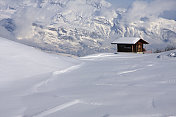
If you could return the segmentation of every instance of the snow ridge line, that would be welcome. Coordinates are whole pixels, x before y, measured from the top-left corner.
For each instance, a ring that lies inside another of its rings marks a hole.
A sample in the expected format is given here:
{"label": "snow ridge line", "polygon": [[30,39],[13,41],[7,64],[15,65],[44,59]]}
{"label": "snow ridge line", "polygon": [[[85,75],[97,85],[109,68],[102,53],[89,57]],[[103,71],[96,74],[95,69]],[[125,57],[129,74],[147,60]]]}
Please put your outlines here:
{"label": "snow ridge line", "polygon": [[32,116],[33,117],[43,117],[51,114],[64,109],[72,106],[77,104],[81,103],[81,101],[77,99],[75,100],[74,100],[70,102],[57,106],[42,112],[36,115]]}
{"label": "snow ridge line", "polygon": [[134,56],[130,57],[122,56],[118,57],[120,56],[115,56],[111,55],[113,56],[103,56],[105,57],[99,56],[91,56],[85,57],[81,57],[81,60],[87,60],[91,61],[96,60],[101,60],[105,58],[106,57],[114,57],[118,59],[127,59],[140,58],[138,56]]}
{"label": "snow ridge line", "polygon": [[116,74],[120,75],[130,73],[138,71],[143,69],[145,68],[141,68],[139,69],[132,70],[126,71],[124,71]]}
{"label": "snow ridge line", "polygon": [[[56,71],[52,72],[52,76],[58,75],[66,72],[72,71],[79,68],[81,65],[81,64],[73,66],[72,66],[62,70],[58,71]],[[33,88],[34,92],[38,92],[38,88],[39,88],[44,85],[47,85],[49,81],[50,81],[52,77],[49,79],[45,79],[47,80],[42,81],[34,86]]]}
{"label": "snow ridge line", "polygon": [[74,65],[76,66],[72,66],[68,68],[58,71],[54,71],[53,74],[54,75],[62,74],[63,73],[77,69],[82,65]]}

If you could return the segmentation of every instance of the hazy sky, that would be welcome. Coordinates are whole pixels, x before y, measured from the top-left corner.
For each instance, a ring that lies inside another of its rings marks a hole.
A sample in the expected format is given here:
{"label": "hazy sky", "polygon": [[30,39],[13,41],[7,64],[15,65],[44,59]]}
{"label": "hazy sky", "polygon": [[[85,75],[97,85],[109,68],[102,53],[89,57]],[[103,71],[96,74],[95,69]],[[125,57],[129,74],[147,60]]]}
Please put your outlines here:
{"label": "hazy sky", "polygon": [[[111,3],[113,3],[111,4],[115,7],[123,7],[127,8],[128,7],[135,1],[137,0],[105,0],[108,1]],[[153,1],[151,0],[142,0],[145,1]]]}
{"label": "hazy sky", "polygon": [[129,6],[131,4],[133,4],[131,3],[135,0],[105,0],[108,1],[111,3],[113,3],[111,4],[115,7],[125,7],[125,8]]}
{"label": "hazy sky", "polygon": [[[172,4],[168,5],[167,4],[171,3],[176,4],[176,0],[105,0],[111,3],[114,8],[129,8],[130,5],[135,1],[144,1],[149,3],[152,2],[157,1],[161,1],[159,2],[158,3],[158,5],[155,5],[155,6],[145,10],[149,10],[153,9],[155,12],[155,9],[159,9],[164,11],[163,12],[162,14],[161,12],[161,16],[166,18],[168,19],[172,19],[176,20],[176,7],[174,8],[171,9],[173,10],[169,10],[166,8],[165,7],[166,11],[165,11],[162,9],[163,5],[163,4],[169,7],[173,5]],[[159,3],[161,2],[161,4]],[[168,1],[170,2],[167,2]]]}

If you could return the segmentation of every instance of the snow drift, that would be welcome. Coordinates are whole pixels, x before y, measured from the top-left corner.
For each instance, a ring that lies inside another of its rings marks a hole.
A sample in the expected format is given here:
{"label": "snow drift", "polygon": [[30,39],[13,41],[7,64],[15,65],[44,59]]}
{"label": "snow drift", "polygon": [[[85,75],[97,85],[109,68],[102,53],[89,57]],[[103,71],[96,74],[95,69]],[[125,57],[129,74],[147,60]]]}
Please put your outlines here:
{"label": "snow drift", "polygon": [[[26,0],[20,0],[16,1],[6,0],[2,0],[0,4],[0,14],[1,12],[0,21],[0,29],[4,31],[0,34],[0,35],[4,37],[13,39],[14,38],[25,44],[42,49],[42,50],[53,51],[60,53],[64,53],[82,56],[94,53],[103,52],[111,52],[115,50],[115,47],[110,45],[110,41],[111,42],[119,37],[141,37],[150,42],[150,46],[147,46],[147,49],[154,50],[158,49],[162,49],[168,46],[175,46],[176,42],[176,21],[163,18],[159,17],[164,11],[173,10],[175,5],[175,0],[163,1],[160,0],[148,2],[136,2],[128,9],[118,9],[116,10],[112,8],[110,3],[109,3],[104,0]],[[158,3],[161,3],[163,7],[157,7]],[[143,6],[139,11],[138,6]],[[156,12],[151,11],[152,8],[154,8]],[[149,11],[144,13],[143,11]]]}

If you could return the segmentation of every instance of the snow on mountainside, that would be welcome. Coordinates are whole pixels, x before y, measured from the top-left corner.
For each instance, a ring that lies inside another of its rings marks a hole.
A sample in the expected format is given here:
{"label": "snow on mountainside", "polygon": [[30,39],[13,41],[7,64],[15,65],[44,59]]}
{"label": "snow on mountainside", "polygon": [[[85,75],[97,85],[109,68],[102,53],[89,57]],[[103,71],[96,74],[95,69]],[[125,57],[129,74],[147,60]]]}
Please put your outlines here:
{"label": "snow on mountainside", "polygon": [[176,97],[176,74],[175,70],[176,66],[176,59],[174,51],[157,54],[138,54],[130,53],[106,54],[108,53],[91,55],[75,59],[51,54],[44,53],[33,48],[1,38],[0,39],[0,116],[3,117],[175,117],[176,113],[175,109],[176,105],[175,101]]}
{"label": "snow on mountainside", "polygon": [[[44,53],[31,47],[28,47],[24,45],[16,43],[0,37],[0,66],[1,64],[0,71],[0,86],[1,88],[4,84],[11,82],[19,80],[26,78],[27,79],[40,74],[44,74],[49,73],[55,70],[65,69],[66,68],[73,65],[80,63],[75,60],[67,57],[66,57]],[[8,73],[8,77],[7,75]]]}
{"label": "snow on mountainside", "polygon": [[15,1],[7,0],[2,0],[0,3],[0,14],[0,29],[3,30],[0,34],[1,36],[6,37],[10,35],[9,39],[14,37],[19,40],[23,43],[49,51],[53,51],[63,53],[71,54],[79,56],[83,56],[88,54],[100,52],[111,52],[116,48],[110,45],[111,41],[119,37],[126,36],[138,36],[142,37],[150,42],[152,44],[147,48],[151,49],[164,48],[168,45],[175,46],[176,42],[176,21],[159,18],[141,17],[138,21],[134,21],[128,20],[128,17],[132,15],[130,13],[131,9],[122,9],[114,10],[111,8],[111,4],[103,0],[26,0],[19,0]]}

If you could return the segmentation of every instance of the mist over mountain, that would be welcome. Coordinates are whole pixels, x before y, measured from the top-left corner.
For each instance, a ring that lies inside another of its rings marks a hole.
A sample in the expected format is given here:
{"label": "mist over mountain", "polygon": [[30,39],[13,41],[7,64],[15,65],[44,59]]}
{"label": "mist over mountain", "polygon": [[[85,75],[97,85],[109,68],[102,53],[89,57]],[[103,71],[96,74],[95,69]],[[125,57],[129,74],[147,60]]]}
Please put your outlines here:
{"label": "mist over mountain", "polygon": [[[176,21],[168,19],[161,17],[162,14],[175,9],[176,3],[174,0],[162,1],[164,0],[157,0],[149,2],[141,1],[136,1],[127,9],[122,8],[114,9],[110,3],[104,0],[15,0],[17,1],[9,0],[0,0],[0,36],[15,40],[19,42],[45,50],[54,52],[70,54],[78,56],[83,56],[89,54],[101,52],[114,52],[115,47],[110,44],[113,40],[119,37],[139,37],[143,38],[148,41],[149,41],[150,45],[145,48],[154,50],[159,49],[163,49],[168,46],[176,46]],[[157,5],[160,4],[160,7]]]}

